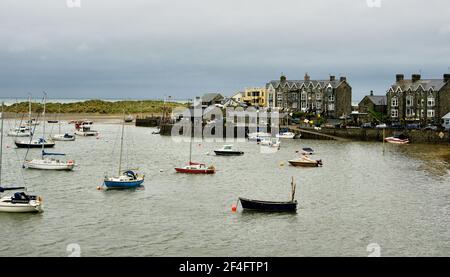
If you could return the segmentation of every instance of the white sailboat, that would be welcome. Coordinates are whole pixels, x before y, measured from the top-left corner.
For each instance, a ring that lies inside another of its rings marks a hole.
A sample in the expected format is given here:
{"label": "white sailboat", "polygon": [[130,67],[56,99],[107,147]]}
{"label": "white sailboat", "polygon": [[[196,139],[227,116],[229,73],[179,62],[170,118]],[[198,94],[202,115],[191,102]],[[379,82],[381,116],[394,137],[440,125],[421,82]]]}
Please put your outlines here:
{"label": "white sailboat", "polygon": [[[32,136],[33,133],[32,132],[30,126],[24,125],[20,125],[20,126],[15,128],[15,129],[9,131],[7,135],[11,137],[28,137]],[[32,121],[31,120],[31,94],[29,97],[29,103],[28,122]]]}
{"label": "white sailboat", "polygon": [[[45,153],[45,143],[42,143],[42,149],[41,158],[39,159],[25,160],[23,166],[25,168],[33,169],[50,170],[72,170],[75,166],[75,162],[72,160],[65,161],[54,158],[49,158],[49,156],[63,156],[66,154],[56,153]],[[44,99],[43,122],[43,138],[45,138],[45,122],[46,100],[46,95],[44,92]]]}
{"label": "white sailboat", "polygon": [[58,134],[52,135],[51,138],[56,141],[75,141],[75,135],[67,132],[63,133],[61,131],[61,124],[60,111],[60,107],[59,109],[59,118],[58,122],[59,130]]}
{"label": "white sailboat", "polygon": [[[2,171],[3,137],[3,104],[2,102],[1,124],[0,149],[0,212],[16,213],[37,212],[42,212],[42,198],[38,196],[29,195],[22,191],[26,188],[22,187],[2,187]],[[5,196],[1,195],[7,191],[16,191],[13,195]]]}

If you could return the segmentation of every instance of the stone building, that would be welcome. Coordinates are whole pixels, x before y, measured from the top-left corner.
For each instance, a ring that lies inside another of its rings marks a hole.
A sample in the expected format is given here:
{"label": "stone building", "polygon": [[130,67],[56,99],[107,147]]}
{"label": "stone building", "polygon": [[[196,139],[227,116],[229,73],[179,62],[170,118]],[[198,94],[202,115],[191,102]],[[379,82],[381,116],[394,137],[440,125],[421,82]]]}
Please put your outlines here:
{"label": "stone building", "polygon": [[374,95],[372,90],[370,94],[370,95],[365,96],[360,102],[358,105],[358,111],[362,113],[367,113],[373,111],[377,113],[384,114],[386,114],[387,110],[387,97],[384,95]]}
{"label": "stone building", "polygon": [[413,74],[410,79],[405,79],[403,74],[397,74],[395,83],[391,86],[387,92],[388,114],[391,122],[404,124],[411,123],[418,123],[422,125],[430,124],[439,125],[442,117],[450,111],[450,74],[444,74],[442,79],[421,79],[421,75],[417,74]]}
{"label": "stone building", "polygon": [[341,77],[338,81],[333,75],[327,80],[311,80],[309,75],[306,73],[303,80],[287,80],[286,76],[281,76],[279,81],[270,81],[266,86],[268,97],[268,106],[274,108],[278,107],[286,111],[299,112],[309,112],[317,114],[321,114],[331,118],[338,118],[343,116],[347,116],[351,113],[352,97],[352,89],[345,77]]}

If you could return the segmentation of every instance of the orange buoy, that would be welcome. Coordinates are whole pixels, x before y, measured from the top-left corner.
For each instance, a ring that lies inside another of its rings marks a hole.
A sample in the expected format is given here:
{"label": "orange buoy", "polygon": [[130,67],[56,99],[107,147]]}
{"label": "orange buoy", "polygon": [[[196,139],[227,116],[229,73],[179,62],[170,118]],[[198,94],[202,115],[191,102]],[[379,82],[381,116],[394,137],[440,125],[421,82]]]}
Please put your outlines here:
{"label": "orange buoy", "polygon": [[231,212],[236,212],[237,210],[237,206],[233,204],[231,210],[233,211]]}
{"label": "orange buoy", "polygon": [[101,186],[97,186],[97,190],[101,190],[102,189]]}

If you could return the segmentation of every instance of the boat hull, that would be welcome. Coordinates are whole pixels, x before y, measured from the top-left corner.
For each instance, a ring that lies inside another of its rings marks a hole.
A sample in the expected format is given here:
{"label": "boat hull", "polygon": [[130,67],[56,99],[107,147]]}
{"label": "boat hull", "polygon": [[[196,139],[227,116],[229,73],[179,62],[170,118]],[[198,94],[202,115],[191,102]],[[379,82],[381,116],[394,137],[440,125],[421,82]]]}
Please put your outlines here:
{"label": "boat hull", "polygon": [[291,161],[287,161],[293,166],[300,167],[319,167],[320,163],[317,161],[313,162],[301,161],[289,160]]}
{"label": "boat hull", "polygon": [[28,203],[13,203],[10,201],[6,202],[3,198],[1,202],[0,200],[0,212],[13,213],[37,213],[42,212],[42,203],[34,202],[36,201],[31,201]]}
{"label": "boat hull", "polygon": [[72,137],[67,137],[63,135],[54,135],[53,137],[52,135],[52,140],[57,141],[75,141],[75,135],[70,136]]}
{"label": "boat hull", "polygon": [[46,170],[72,171],[75,166],[75,162],[59,163],[45,162],[41,160],[30,160],[32,161],[27,161],[24,163],[24,167],[29,169]]}
{"label": "boat hull", "polygon": [[96,131],[90,131],[86,132],[80,131],[76,131],[75,134],[79,136],[97,136],[98,134],[98,132]]}
{"label": "boat hull", "polygon": [[[28,144],[30,143],[15,142],[15,145],[19,148],[42,148],[42,144],[32,144],[34,143]],[[55,146],[55,143],[45,143],[44,146],[46,148],[51,148]]]}
{"label": "boat hull", "polygon": [[104,185],[109,189],[119,189],[136,188],[141,186],[144,181],[143,178],[142,180],[128,181],[112,181],[106,180],[104,181]]}
{"label": "boat hull", "polygon": [[214,174],[215,172],[215,170],[213,169],[193,169],[179,168],[175,168],[176,172],[180,173],[195,174]]}
{"label": "boat hull", "polygon": [[393,138],[385,138],[385,142],[395,144],[408,144],[410,142],[409,139],[403,139],[395,138],[391,137]]}
{"label": "boat hull", "polygon": [[244,152],[240,151],[228,151],[214,150],[215,154],[221,156],[239,156],[244,154]]}
{"label": "boat hull", "polygon": [[297,210],[297,201],[282,202],[268,201],[253,200],[239,197],[239,200],[244,210],[248,210],[266,212],[296,212]]}

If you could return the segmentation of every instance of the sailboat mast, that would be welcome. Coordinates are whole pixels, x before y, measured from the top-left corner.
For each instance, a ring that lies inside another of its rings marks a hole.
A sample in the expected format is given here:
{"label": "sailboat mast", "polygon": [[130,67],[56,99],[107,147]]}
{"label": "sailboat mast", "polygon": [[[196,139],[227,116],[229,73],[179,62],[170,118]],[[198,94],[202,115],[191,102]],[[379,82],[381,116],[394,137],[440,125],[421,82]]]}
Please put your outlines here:
{"label": "sailboat mast", "polygon": [[1,113],[1,121],[0,128],[1,126],[0,144],[0,184],[1,186],[2,172],[2,164],[3,146],[3,139],[4,115],[4,102],[2,102]]}
{"label": "sailboat mast", "polygon": [[29,122],[28,120],[30,129],[31,131],[31,94],[29,94],[29,109],[28,116]]}
{"label": "sailboat mast", "polygon": [[59,134],[61,134],[61,115],[60,117],[61,113],[61,103],[59,104],[58,115],[59,130]]}
{"label": "sailboat mast", "polygon": [[121,174],[122,169],[121,166],[122,161],[123,147],[124,131],[125,116],[125,112],[124,110],[122,124],[121,139],[120,152],[119,165],[118,176],[122,175]]}
{"label": "sailboat mast", "polygon": [[[191,156],[192,158],[192,139],[193,141],[192,136],[192,135],[191,133],[190,140],[190,150],[189,159],[189,163],[190,165],[192,161]],[[192,133],[192,128],[191,131]]]}
{"label": "sailboat mast", "polygon": [[42,147],[42,151],[41,156],[42,154],[42,159],[44,159],[45,143],[45,121],[46,105],[46,96],[47,96],[45,92],[44,93],[44,99],[43,116],[43,130]]}

